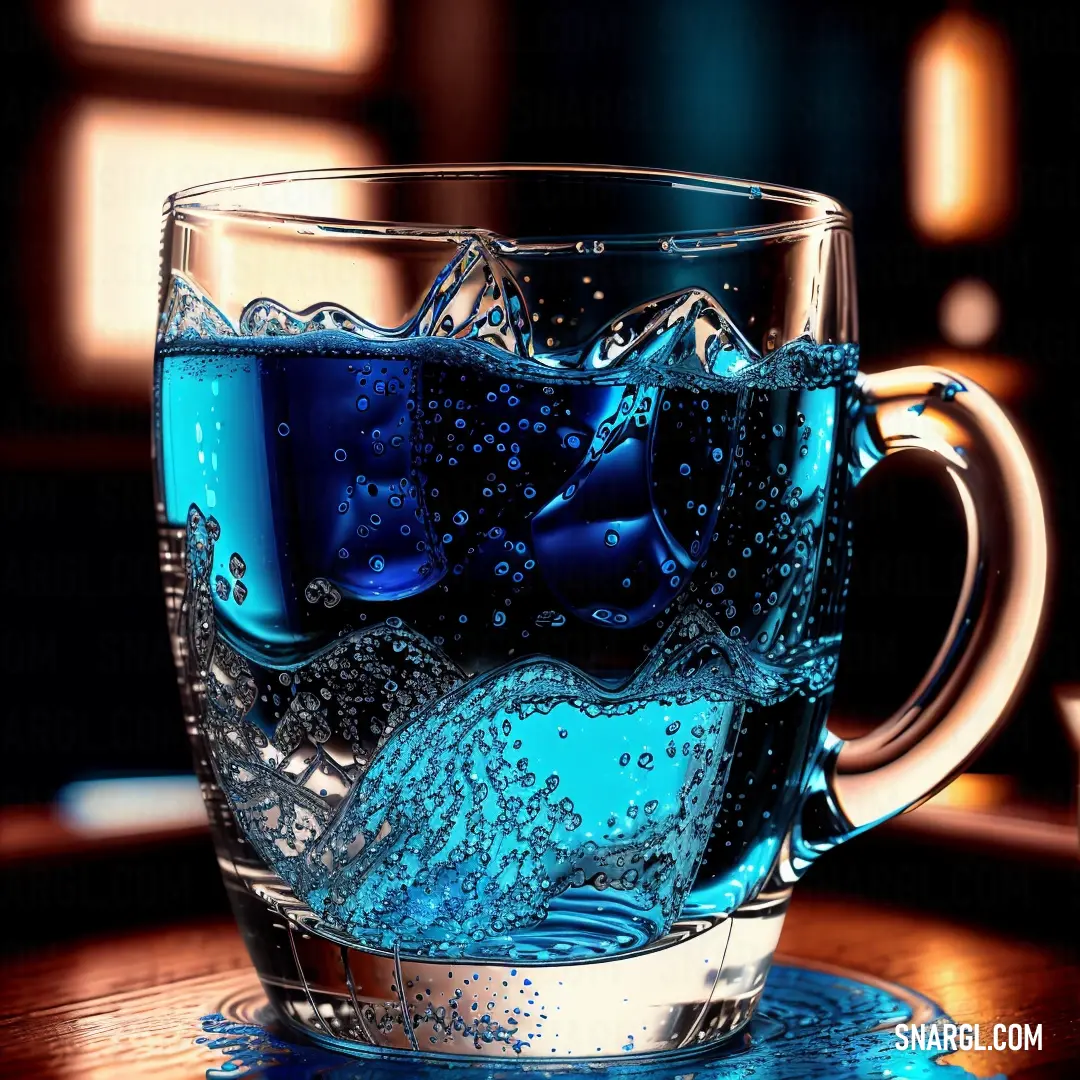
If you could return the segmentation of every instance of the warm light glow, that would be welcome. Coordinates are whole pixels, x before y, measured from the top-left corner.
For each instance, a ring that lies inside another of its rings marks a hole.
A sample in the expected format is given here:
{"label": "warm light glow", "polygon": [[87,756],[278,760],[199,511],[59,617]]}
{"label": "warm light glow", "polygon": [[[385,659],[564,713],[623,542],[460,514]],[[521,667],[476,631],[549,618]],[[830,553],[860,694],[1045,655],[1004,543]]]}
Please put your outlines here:
{"label": "warm light glow", "polygon": [[386,37],[384,0],[318,0],[317,4],[289,0],[185,0],[182,4],[161,0],[67,0],[65,25],[70,36],[83,45],[172,54],[205,60],[245,63],[343,76],[356,76],[373,68]]}
{"label": "warm light glow", "polygon": [[[165,195],[187,186],[223,178],[305,168],[371,165],[377,160],[374,144],[357,129],[338,123],[224,110],[133,103],[106,99],[88,99],[73,111],[62,135],[63,201],[59,307],[67,335],[66,356],[75,386],[139,391],[148,386],[157,306],[161,205]],[[362,185],[323,185],[313,192],[297,186],[298,209],[315,214],[364,217]]]}
{"label": "warm light glow", "polygon": [[958,776],[945,788],[926,802],[923,806],[929,806],[970,809],[999,807],[1007,803],[1015,796],[1017,787],[1015,778],[1005,775],[966,773]]}
{"label": "warm light glow", "polygon": [[937,18],[916,42],[911,61],[908,110],[909,197],[912,222],[925,239],[936,242],[969,241],[990,235],[1005,223],[1011,210],[1013,194],[1012,99],[1011,62],[1006,44],[994,25],[968,12],[952,11]]}
{"label": "warm light glow", "polygon": [[1080,752],[1080,685],[1069,685],[1055,688],[1054,694],[1057,706],[1071,740],[1075,748]]}
{"label": "warm light glow", "polygon": [[989,392],[1000,402],[1015,403],[1031,395],[1038,387],[1037,372],[1021,361],[1008,356],[944,347],[935,347],[885,360],[870,361],[867,366],[870,371],[886,370],[908,364],[925,364],[955,372],[965,380],[971,380]]}
{"label": "warm light glow", "polygon": [[1000,309],[997,296],[987,283],[975,278],[967,278],[956,282],[944,293],[939,310],[939,324],[943,335],[950,344],[963,348],[973,348],[985,345],[995,334],[999,325]]}

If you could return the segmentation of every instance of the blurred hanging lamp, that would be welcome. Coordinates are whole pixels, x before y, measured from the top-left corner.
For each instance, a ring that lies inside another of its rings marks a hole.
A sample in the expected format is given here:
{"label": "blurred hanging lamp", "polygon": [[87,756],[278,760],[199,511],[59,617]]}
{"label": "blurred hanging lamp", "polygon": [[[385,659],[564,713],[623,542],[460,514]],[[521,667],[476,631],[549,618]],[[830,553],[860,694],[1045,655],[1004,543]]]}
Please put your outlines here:
{"label": "blurred hanging lamp", "polygon": [[984,240],[1001,231],[1011,217],[1015,188],[1014,180],[1012,63],[1008,43],[995,24],[966,9],[950,9],[933,20],[916,39],[911,58],[907,104],[909,213],[917,233],[927,242],[943,244]]}

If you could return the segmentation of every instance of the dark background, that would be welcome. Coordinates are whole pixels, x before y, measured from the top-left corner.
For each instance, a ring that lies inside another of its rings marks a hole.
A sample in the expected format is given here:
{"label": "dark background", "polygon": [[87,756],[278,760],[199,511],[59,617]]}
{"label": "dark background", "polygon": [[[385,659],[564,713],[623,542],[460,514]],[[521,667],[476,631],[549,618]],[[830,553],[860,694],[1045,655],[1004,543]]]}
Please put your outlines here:
{"label": "dark background", "polygon": [[[50,372],[63,305],[36,293],[34,285],[64,253],[64,235],[81,224],[49,216],[48,124],[77,95],[105,90],[147,100],[180,100],[354,120],[378,136],[387,162],[486,160],[593,162],[713,172],[824,190],[854,211],[863,356],[877,367],[941,346],[937,304],[952,281],[973,275],[989,283],[1001,301],[1001,327],[987,348],[1021,373],[1021,388],[1006,401],[1039,465],[1054,541],[1053,576],[1044,642],[1032,679],[1011,723],[976,768],[1017,775],[1031,796],[1066,804],[1076,783],[1076,756],[1055,713],[1052,688],[1080,678],[1071,621],[1080,575],[1069,557],[1079,537],[1074,459],[1080,415],[1073,390],[1076,247],[1072,232],[1080,199],[1075,141],[1080,132],[1080,21],[1074,4],[979,4],[1009,43],[1014,64],[1017,194],[1010,224],[996,237],[941,247],[920,240],[909,220],[906,201],[905,89],[912,42],[944,8],[935,4],[730,2],[510,3],[392,3],[388,51],[377,78],[347,97],[148,72],[119,74],[74,60],[57,45],[52,5],[12,4],[5,8],[0,115],[0,203],[6,219],[0,278],[5,326],[0,353],[0,504],[4,509],[0,649],[2,802],[41,803],[72,779],[109,772],[181,772],[190,768],[159,589],[149,454],[148,401],[62,393]],[[889,462],[856,495],[856,561],[836,710],[844,716],[883,716],[903,699],[935,652],[956,597],[963,549],[957,507],[940,480],[917,464]],[[847,887],[858,877],[855,844],[828,873]],[[68,889],[67,879],[45,876],[39,893]],[[929,898],[937,879],[924,873],[912,887]]]}

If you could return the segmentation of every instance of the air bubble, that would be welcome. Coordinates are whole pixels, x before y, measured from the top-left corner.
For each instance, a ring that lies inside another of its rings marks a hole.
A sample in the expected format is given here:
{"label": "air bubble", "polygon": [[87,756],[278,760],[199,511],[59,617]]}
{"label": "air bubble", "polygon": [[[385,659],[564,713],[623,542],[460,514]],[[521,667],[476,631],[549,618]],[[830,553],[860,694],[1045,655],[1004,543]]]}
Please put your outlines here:
{"label": "air bubble", "polygon": [[382,572],[385,568],[386,563],[383,556],[376,554],[369,559],[368,564],[371,570],[377,573]]}
{"label": "air bubble", "polygon": [[619,543],[620,535],[615,529],[609,529],[605,534],[605,544],[610,547],[614,547]]}
{"label": "air bubble", "polygon": [[341,601],[341,595],[326,578],[315,578],[305,587],[304,594],[307,601],[312,604],[316,604],[321,601],[322,605],[328,609],[335,607]]}
{"label": "air bubble", "polygon": [[284,437],[289,435],[290,431],[290,426],[286,423],[283,422],[278,424],[277,430],[279,435]]}

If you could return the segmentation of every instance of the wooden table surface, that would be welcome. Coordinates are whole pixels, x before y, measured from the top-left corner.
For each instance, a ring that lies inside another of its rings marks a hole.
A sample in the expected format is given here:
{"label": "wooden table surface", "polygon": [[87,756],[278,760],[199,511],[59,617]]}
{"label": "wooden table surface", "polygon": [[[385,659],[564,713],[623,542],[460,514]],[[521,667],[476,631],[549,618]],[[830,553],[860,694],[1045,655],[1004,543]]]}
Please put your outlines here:
{"label": "wooden table surface", "polygon": [[[0,977],[0,1076],[38,1079],[159,1077],[165,1080],[202,1080],[208,1067],[222,1065],[226,1058],[193,1041],[200,1033],[198,1017],[260,1001],[259,985],[232,922],[221,919],[187,924],[59,946],[7,961]],[[1012,1080],[1039,1080],[1080,1077],[1080,960],[1076,952],[970,927],[923,913],[804,891],[794,899],[780,948],[785,957],[835,965],[904,984],[936,1000],[957,1023],[979,1023],[985,1033],[997,1022],[1042,1024],[1043,1049],[1012,1053],[964,1051],[946,1059],[981,1077],[1004,1073]]]}

